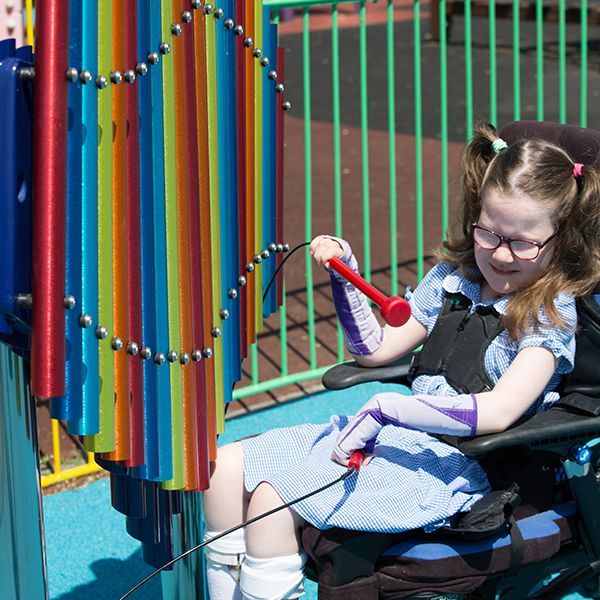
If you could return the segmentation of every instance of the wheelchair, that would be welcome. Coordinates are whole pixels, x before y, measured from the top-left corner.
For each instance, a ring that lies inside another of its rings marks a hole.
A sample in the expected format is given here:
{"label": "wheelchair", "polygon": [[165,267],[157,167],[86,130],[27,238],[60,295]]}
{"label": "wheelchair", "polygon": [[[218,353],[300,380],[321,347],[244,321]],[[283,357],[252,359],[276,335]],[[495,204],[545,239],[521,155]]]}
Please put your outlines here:
{"label": "wheelchair", "polygon": [[[528,598],[558,600],[578,586],[585,586],[587,597],[600,597],[600,309],[593,296],[578,299],[579,328],[576,334],[577,345],[574,370],[561,382],[561,398],[550,410],[524,418],[502,433],[459,439],[444,438],[465,454],[480,461],[488,475],[493,491],[481,500],[483,511],[499,502],[505,518],[501,527],[487,535],[469,535],[461,527],[462,518],[470,514],[456,515],[455,524],[446,530],[427,534],[421,531],[386,534],[331,529],[322,531],[308,524],[302,531],[303,546],[308,556],[307,575],[319,584],[319,599],[374,600],[379,598],[517,600]],[[576,160],[590,166],[600,159],[600,132],[558,124],[522,121],[508,124],[499,133],[510,145],[522,136],[542,138],[561,146]],[[353,361],[332,367],[322,378],[326,389],[345,389],[368,381],[395,382],[409,386],[410,357],[380,368],[363,368]]]}

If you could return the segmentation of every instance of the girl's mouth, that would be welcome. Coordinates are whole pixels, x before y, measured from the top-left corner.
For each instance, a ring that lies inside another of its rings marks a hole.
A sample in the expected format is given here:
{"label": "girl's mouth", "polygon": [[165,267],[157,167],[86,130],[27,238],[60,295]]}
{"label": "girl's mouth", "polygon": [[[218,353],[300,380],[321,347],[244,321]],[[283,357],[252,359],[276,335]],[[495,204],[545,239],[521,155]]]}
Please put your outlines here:
{"label": "girl's mouth", "polygon": [[494,266],[490,264],[490,266],[494,272],[496,274],[500,276],[506,276],[514,274],[518,272],[517,270],[503,270]]}

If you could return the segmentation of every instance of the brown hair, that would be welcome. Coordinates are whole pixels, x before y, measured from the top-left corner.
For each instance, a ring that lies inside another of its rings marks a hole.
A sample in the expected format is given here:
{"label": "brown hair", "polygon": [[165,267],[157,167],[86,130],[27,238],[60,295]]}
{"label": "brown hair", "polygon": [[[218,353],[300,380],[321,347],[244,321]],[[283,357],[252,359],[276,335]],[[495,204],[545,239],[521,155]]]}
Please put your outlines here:
{"label": "brown hair", "polygon": [[582,178],[576,179],[573,174],[574,163],[564,150],[553,144],[539,139],[523,140],[509,146],[496,155],[491,144],[499,139],[493,126],[483,123],[477,123],[472,141],[468,145],[463,161],[463,200],[457,226],[444,244],[445,252],[439,254],[441,260],[461,268],[466,274],[478,272],[475,261],[472,224],[478,220],[481,209],[481,198],[486,189],[493,189],[501,194],[524,194],[552,210],[554,223],[558,233],[555,239],[553,259],[545,273],[536,282],[515,292],[512,296],[503,319],[505,327],[514,339],[518,339],[535,325],[539,325],[538,312],[542,308],[553,326],[563,327],[567,326],[555,310],[554,300],[560,292],[570,292],[577,296],[588,294],[592,291],[600,278],[600,173],[586,166]]}

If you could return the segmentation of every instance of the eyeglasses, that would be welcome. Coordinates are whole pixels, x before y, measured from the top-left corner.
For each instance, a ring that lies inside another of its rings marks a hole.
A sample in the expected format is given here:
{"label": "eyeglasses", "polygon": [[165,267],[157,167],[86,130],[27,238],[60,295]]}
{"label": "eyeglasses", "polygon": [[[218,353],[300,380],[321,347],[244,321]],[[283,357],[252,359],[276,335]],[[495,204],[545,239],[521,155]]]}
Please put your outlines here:
{"label": "eyeglasses", "polygon": [[524,260],[533,260],[537,258],[542,248],[544,247],[557,235],[558,231],[555,231],[551,236],[541,243],[532,241],[508,238],[500,235],[491,230],[481,226],[476,223],[472,223],[473,233],[475,243],[482,248],[488,250],[494,250],[500,246],[503,242],[507,244],[513,256],[516,258]]}

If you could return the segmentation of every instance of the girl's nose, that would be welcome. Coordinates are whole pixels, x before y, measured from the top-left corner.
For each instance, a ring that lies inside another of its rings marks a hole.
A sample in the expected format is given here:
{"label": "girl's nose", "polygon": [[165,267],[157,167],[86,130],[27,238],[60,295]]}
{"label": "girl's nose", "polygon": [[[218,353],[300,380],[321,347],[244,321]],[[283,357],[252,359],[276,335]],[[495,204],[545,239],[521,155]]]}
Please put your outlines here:
{"label": "girl's nose", "polygon": [[503,241],[494,251],[492,255],[494,259],[500,262],[511,263],[515,260],[513,255],[508,244]]}

